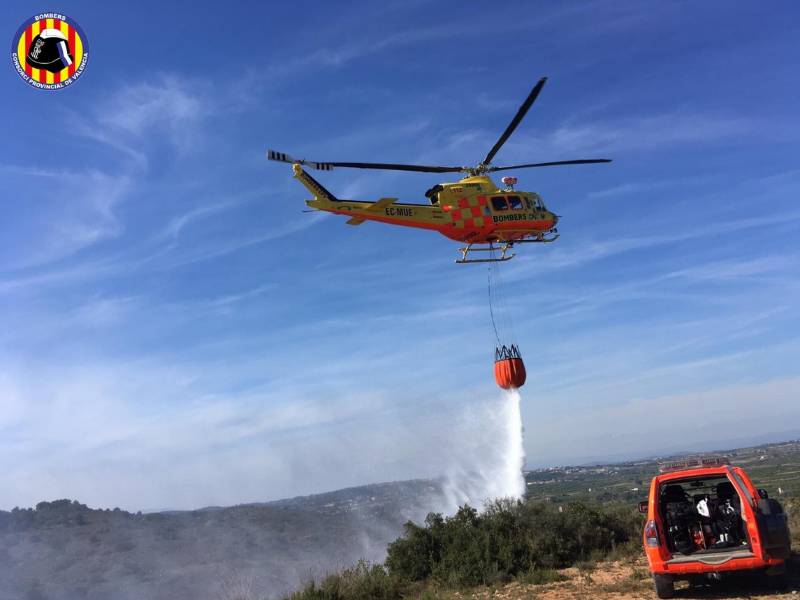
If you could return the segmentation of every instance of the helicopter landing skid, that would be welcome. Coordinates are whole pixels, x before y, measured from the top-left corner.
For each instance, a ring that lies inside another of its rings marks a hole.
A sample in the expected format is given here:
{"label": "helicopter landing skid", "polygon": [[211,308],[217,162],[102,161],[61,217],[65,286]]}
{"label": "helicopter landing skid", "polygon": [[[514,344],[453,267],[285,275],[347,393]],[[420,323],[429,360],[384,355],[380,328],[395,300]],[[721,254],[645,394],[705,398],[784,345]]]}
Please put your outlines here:
{"label": "helicopter landing skid", "polygon": [[527,243],[551,243],[558,239],[560,234],[556,233],[551,237],[548,238],[543,235],[537,237],[532,239],[528,239],[516,240],[513,242],[514,244]]}
{"label": "helicopter landing skid", "polygon": [[[487,247],[474,247],[471,243],[459,249],[461,253],[461,258],[454,261],[458,264],[484,263],[495,262],[502,262],[510,260],[516,255],[514,254],[507,255],[507,253],[512,247],[513,243],[505,243],[497,247],[490,243]],[[494,252],[498,250],[501,256],[497,257],[492,254],[492,258],[474,259],[467,258],[470,252]]]}

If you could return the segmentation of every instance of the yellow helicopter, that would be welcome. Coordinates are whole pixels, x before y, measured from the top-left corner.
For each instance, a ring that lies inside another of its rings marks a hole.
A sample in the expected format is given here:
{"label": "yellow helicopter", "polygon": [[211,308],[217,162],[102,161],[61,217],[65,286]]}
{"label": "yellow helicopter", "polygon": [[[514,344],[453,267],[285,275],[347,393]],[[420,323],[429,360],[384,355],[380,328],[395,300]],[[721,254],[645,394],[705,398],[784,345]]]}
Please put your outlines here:
{"label": "yellow helicopter", "polygon": [[[348,225],[360,225],[366,221],[374,221],[403,226],[434,230],[449,238],[464,243],[457,264],[509,261],[515,255],[509,252],[516,243],[549,243],[558,238],[557,224],[558,216],[548,210],[537,193],[513,190],[518,179],[511,177],[502,177],[503,188],[498,187],[487,174],[515,169],[579,164],[608,163],[611,159],[580,159],[493,167],[491,161],[522,120],[538,96],[547,80],[544,76],[535,85],[503,133],[482,161],[476,167],[412,165],[407,164],[352,162],[318,162],[293,158],[285,153],[268,150],[267,159],[292,164],[294,175],[315,197],[305,203],[313,209],[349,216]],[[397,202],[398,198],[382,198],[377,201],[356,201],[337,198],[304,170],[303,166],[325,171],[338,167],[435,173],[467,173],[466,177],[455,183],[441,183],[424,192],[430,204],[409,204]],[[490,252],[489,258],[470,258],[470,252]]]}

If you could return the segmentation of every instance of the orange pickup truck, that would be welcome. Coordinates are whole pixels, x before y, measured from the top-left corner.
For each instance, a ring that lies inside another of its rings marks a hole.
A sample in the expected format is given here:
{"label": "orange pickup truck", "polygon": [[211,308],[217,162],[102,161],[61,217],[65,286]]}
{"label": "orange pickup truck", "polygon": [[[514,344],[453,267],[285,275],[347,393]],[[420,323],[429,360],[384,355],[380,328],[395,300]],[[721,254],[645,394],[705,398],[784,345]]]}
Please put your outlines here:
{"label": "orange pickup truck", "polygon": [[672,598],[675,580],[689,580],[691,584],[720,578],[732,572],[761,570],[775,586],[784,585],[785,563],[791,552],[787,517],[779,502],[769,498],[765,490],[756,488],[741,467],[731,466],[725,458],[706,458],[673,463],[661,467],[660,474],[653,478],[649,493],[649,501],[639,503],[639,511],[647,515],[643,533],[644,549],[654,581],[658,598]]}

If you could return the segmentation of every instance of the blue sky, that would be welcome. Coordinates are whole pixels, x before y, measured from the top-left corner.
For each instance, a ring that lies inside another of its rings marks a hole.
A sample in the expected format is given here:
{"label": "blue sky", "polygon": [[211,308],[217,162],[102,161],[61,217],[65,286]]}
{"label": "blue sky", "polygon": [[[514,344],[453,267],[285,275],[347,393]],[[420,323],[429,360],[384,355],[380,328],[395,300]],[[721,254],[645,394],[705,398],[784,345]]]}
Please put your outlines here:
{"label": "blue sky", "polygon": [[[51,94],[25,86],[8,62],[2,85],[0,302],[0,508],[60,497],[125,508],[188,507],[269,499],[377,481],[439,474],[454,456],[468,457],[483,443],[473,417],[499,399],[491,374],[493,341],[486,300],[486,268],[454,266],[457,244],[433,233],[369,224],[351,229],[338,217],[302,213],[307,192],[291,178],[290,166],[265,161],[267,147],[314,159],[474,164],[484,156],[539,76],[551,77],[536,105],[495,160],[497,164],[609,156],[613,164],[519,171],[520,188],[538,191],[561,219],[558,243],[524,248],[502,268],[506,299],[529,372],[522,408],[529,467],[637,455],[800,431],[799,213],[798,9],[796,3],[671,2],[501,3],[481,11],[456,2],[334,3],[110,3],[66,1],[49,7],[78,21],[89,38],[91,57],[84,76],[71,88]],[[338,170],[318,178],[340,197],[418,202],[439,176]],[[9,43],[18,26],[43,6],[13,0],[0,7]]]}

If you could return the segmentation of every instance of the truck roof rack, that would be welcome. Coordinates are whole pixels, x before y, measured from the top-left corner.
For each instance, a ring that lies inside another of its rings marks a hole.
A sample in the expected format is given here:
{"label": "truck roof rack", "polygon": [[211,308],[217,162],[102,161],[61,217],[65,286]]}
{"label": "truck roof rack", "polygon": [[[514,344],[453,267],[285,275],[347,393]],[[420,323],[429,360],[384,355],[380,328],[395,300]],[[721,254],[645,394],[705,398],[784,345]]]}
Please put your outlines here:
{"label": "truck roof rack", "polygon": [[659,469],[660,474],[683,470],[718,467],[730,464],[729,458],[722,456],[718,457],[707,457],[669,462],[660,464]]}

